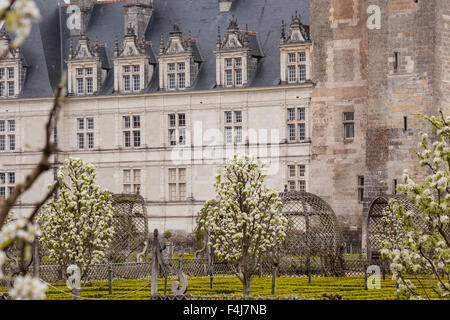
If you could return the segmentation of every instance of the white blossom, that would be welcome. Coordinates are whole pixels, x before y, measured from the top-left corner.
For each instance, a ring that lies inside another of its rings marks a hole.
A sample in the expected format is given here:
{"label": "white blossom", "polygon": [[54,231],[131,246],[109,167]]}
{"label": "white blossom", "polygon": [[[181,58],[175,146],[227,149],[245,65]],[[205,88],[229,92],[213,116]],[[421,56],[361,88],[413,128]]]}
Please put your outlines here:
{"label": "white blossom", "polygon": [[17,276],[14,282],[13,288],[9,291],[9,295],[16,300],[41,300],[45,298],[45,293],[48,288],[49,287],[38,278],[32,277],[28,274],[24,276]]}
{"label": "white blossom", "polygon": [[[31,32],[32,24],[39,22],[41,18],[40,13],[38,8],[33,0],[16,0],[10,11],[6,14],[5,19],[6,26],[9,31],[13,32],[16,36],[12,45],[17,48],[25,39],[29,34]],[[10,0],[2,0],[0,3],[0,12],[1,12],[10,5]]]}
{"label": "white blossom", "polygon": [[[449,117],[443,118],[432,117],[427,119],[432,123],[432,127],[436,132],[437,140],[430,145],[428,134],[421,134],[423,140],[419,145],[420,149],[417,153],[421,166],[427,166],[429,174],[421,184],[414,182],[410,170],[404,170],[403,183],[397,187],[420,212],[417,216],[394,200],[390,201],[384,212],[385,231],[383,235],[383,247],[381,255],[391,261],[390,268],[393,274],[393,279],[397,282],[400,294],[412,299],[420,299],[429,298],[430,292],[436,293],[442,298],[450,298],[450,289],[449,278],[450,272],[449,221],[449,175],[450,149],[448,145],[450,137]],[[406,274],[425,274],[430,276],[430,284],[434,287],[428,292],[415,287],[410,280],[405,279]]]}
{"label": "white blossom", "polygon": [[60,183],[57,200],[49,200],[39,213],[38,219],[41,223],[42,235],[39,240],[43,247],[48,250],[49,257],[65,268],[72,263],[78,265],[82,271],[82,276],[86,275],[90,266],[102,262],[114,234],[114,229],[112,225],[113,209],[110,199],[112,194],[101,189],[95,182],[96,176],[95,169],[92,165],[77,158],[68,158],[57,174]]}
{"label": "white blossom", "polygon": [[263,183],[266,176],[262,166],[255,157],[237,154],[226,165],[221,174],[217,175],[215,185],[216,199],[205,204],[199,222],[199,229],[207,231],[210,235],[216,255],[228,261],[238,262],[242,274],[238,274],[242,282],[251,280],[252,273],[256,271],[257,264],[262,255],[268,252],[279,243],[283,241],[286,235],[287,221],[286,217],[280,212],[281,200],[276,192],[265,187]]}

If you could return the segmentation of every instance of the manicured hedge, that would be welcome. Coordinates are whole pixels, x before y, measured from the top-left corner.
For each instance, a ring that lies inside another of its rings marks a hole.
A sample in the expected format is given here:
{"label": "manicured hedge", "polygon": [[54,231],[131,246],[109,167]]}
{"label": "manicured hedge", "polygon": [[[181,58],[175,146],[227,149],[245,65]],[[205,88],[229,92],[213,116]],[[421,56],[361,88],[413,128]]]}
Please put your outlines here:
{"label": "manicured hedge", "polygon": [[[310,285],[307,277],[281,277],[277,279],[277,296],[284,296],[296,295],[300,297],[320,299],[324,293],[331,294],[338,294],[342,295],[344,300],[391,300],[397,298],[395,282],[386,275],[386,280],[381,280],[381,289],[364,290],[364,277],[313,277]],[[211,280],[207,277],[192,277],[188,279],[189,283],[188,294],[199,295],[242,295],[242,286],[239,280],[234,276],[218,276],[214,278],[214,289],[210,289],[209,284]],[[149,283],[151,279],[131,280],[123,280],[115,279],[113,282],[113,297],[125,294],[140,288]],[[95,298],[109,298],[107,281],[93,281],[88,283],[82,293],[82,297]],[[270,277],[256,277],[252,284],[252,295],[270,296],[272,280]],[[51,300],[68,299],[72,297],[59,292],[54,289],[47,290],[47,299]],[[122,299],[149,299],[150,293],[150,287],[128,296]],[[159,279],[159,293],[163,295],[164,285],[164,279]],[[69,291],[64,282],[54,285],[64,291]],[[168,292],[170,295],[170,282],[176,279],[169,279]],[[0,291],[5,291],[3,287]]]}

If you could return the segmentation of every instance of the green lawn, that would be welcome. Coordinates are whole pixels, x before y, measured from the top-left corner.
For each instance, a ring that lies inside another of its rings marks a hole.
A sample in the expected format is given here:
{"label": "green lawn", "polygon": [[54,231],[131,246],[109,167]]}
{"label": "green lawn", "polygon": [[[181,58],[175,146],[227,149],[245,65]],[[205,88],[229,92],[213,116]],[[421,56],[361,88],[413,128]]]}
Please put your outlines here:
{"label": "green lawn", "polygon": [[[395,282],[391,280],[389,276],[386,276],[386,280],[382,280],[380,289],[368,290],[364,290],[364,277],[342,277],[338,278],[326,277],[320,277],[312,278],[312,283],[309,285],[307,277],[281,277],[277,279],[277,296],[284,296],[296,295],[300,297],[320,299],[324,293],[331,294],[341,294],[344,300],[391,300],[397,298]],[[194,277],[188,278],[189,284],[187,294],[198,295],[242,295],[242,286],[239,280],[234,276],[217,276],[214,280],[214,289],[209,288],[209,277]],[[123,280],[117,279],[113,281],[113,293],[112,297],[123,295],[140,288],[149,283],[150,279],[132,280]],[[92,281],[87,284],[81,295],[82,297],[93,298],[101,298],[105,299],[109,298],[107,281]],[[252,281],[252,295],[270,296],[271,292],[272,278],[268,277],[261,278],[257,277]],[[47,292],[47,299],[52,300],[71,299],[71,297],[51,288]],[[130,295],[122,299],[131,299],[135,300],[144,299],[149,299],[150,293],[150,287],[141,291]],[[159,279],[159,293],[163,295],[164,285],[164,279]],[[63,291],[69,291],[64,282],[54,285]],[[173,279],[169,279],[168,292],[171,295],[170,284]],[[5,291],[5,288],[0,288],[0,291]]]}

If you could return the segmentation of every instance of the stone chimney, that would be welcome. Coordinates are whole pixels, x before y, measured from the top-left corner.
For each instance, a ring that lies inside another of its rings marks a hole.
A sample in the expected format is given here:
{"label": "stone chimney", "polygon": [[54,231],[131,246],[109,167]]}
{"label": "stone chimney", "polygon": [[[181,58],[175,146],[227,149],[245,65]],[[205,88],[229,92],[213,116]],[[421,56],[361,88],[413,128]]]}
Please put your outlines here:
{"label": "stone chimney", "polygon": [[219,0],[219,6],[220,12],[229,12],[231,8],[233,1],[234,0]]}
{"label": "stone chimney", "polygon": [[70,35],[73,36],[80,35],[86,33],[91,14],[92,9],[94,5],[94,0],[71,0],[70,5],[74,5],[79,7],[80,9],[81,14],[80,23],[80,29],[71,29],[70,31]]}
{"label": "stone chimney", "polygon": [[126,0],[124,7],[125,14],[124,21],[124,34],[127,34],[127,31],[130,26],[134,29],[138,40],[144,39],[146,30],[151,18],[153,10],[152,0]]}

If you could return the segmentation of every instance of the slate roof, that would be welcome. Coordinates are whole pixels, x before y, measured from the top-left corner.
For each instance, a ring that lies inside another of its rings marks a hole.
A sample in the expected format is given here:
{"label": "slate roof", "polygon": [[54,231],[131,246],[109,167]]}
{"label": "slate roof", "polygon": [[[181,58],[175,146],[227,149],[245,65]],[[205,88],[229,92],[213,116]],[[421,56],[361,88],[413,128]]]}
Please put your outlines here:
{"label": "slate roof", "polygon": [[[257,40],[250,36],[251,42],[258,41],[263,56],[254,75],[249,83],[249,87],[278,85],[280,81],[279,62],[279,45],[281,20],[285,20],[287,27],[290,23],[292,16],[297,9],[304,24],[309,24],[309,0],[235,0],[229,13],[219,13],[219,4],[217,0],[153,0],[153,14],[146,32],[145,40],[151,41],[154,54],[151,59],[154,63],[159,52],[160,33],[164,33],[166,40],[174,23],[178,23],[185,37],[190,29],[202,57],[202,63],[197,77],[191,90],[213,89],[215,85],[215,56],[213,52],[216,46],[218,24],[222,31],[222,38],[232,16],[236,17],[241,31],[248,24],[249,31],[257,32]],[[24,98],[52,96],[62,74],[61,70],[67,68],[64,60],[68,58],[69,46],[69,31],[66,25],[67,17],[66,8],[62,7],[60,11],[56,0],[35,0],[41,11],[43,18],[40,24],[34,25],[30,35],[21,46],[22,53],[29,66],[23,89],[19,96]],[[98,41],[105,44],[105,52],[110,62],[113,55],[115,36],[118,36],[120,46],[124,35],[124,3],[94,4],[87,31],[90,41]],[[113,70],[110,69],[102,88],[97,94],[111,94],[113,90]],[[158,70],[157,66],[151,82],[144,91],[148,92],[158,91]],[[78,40],[74,39],[74,47]]]}

